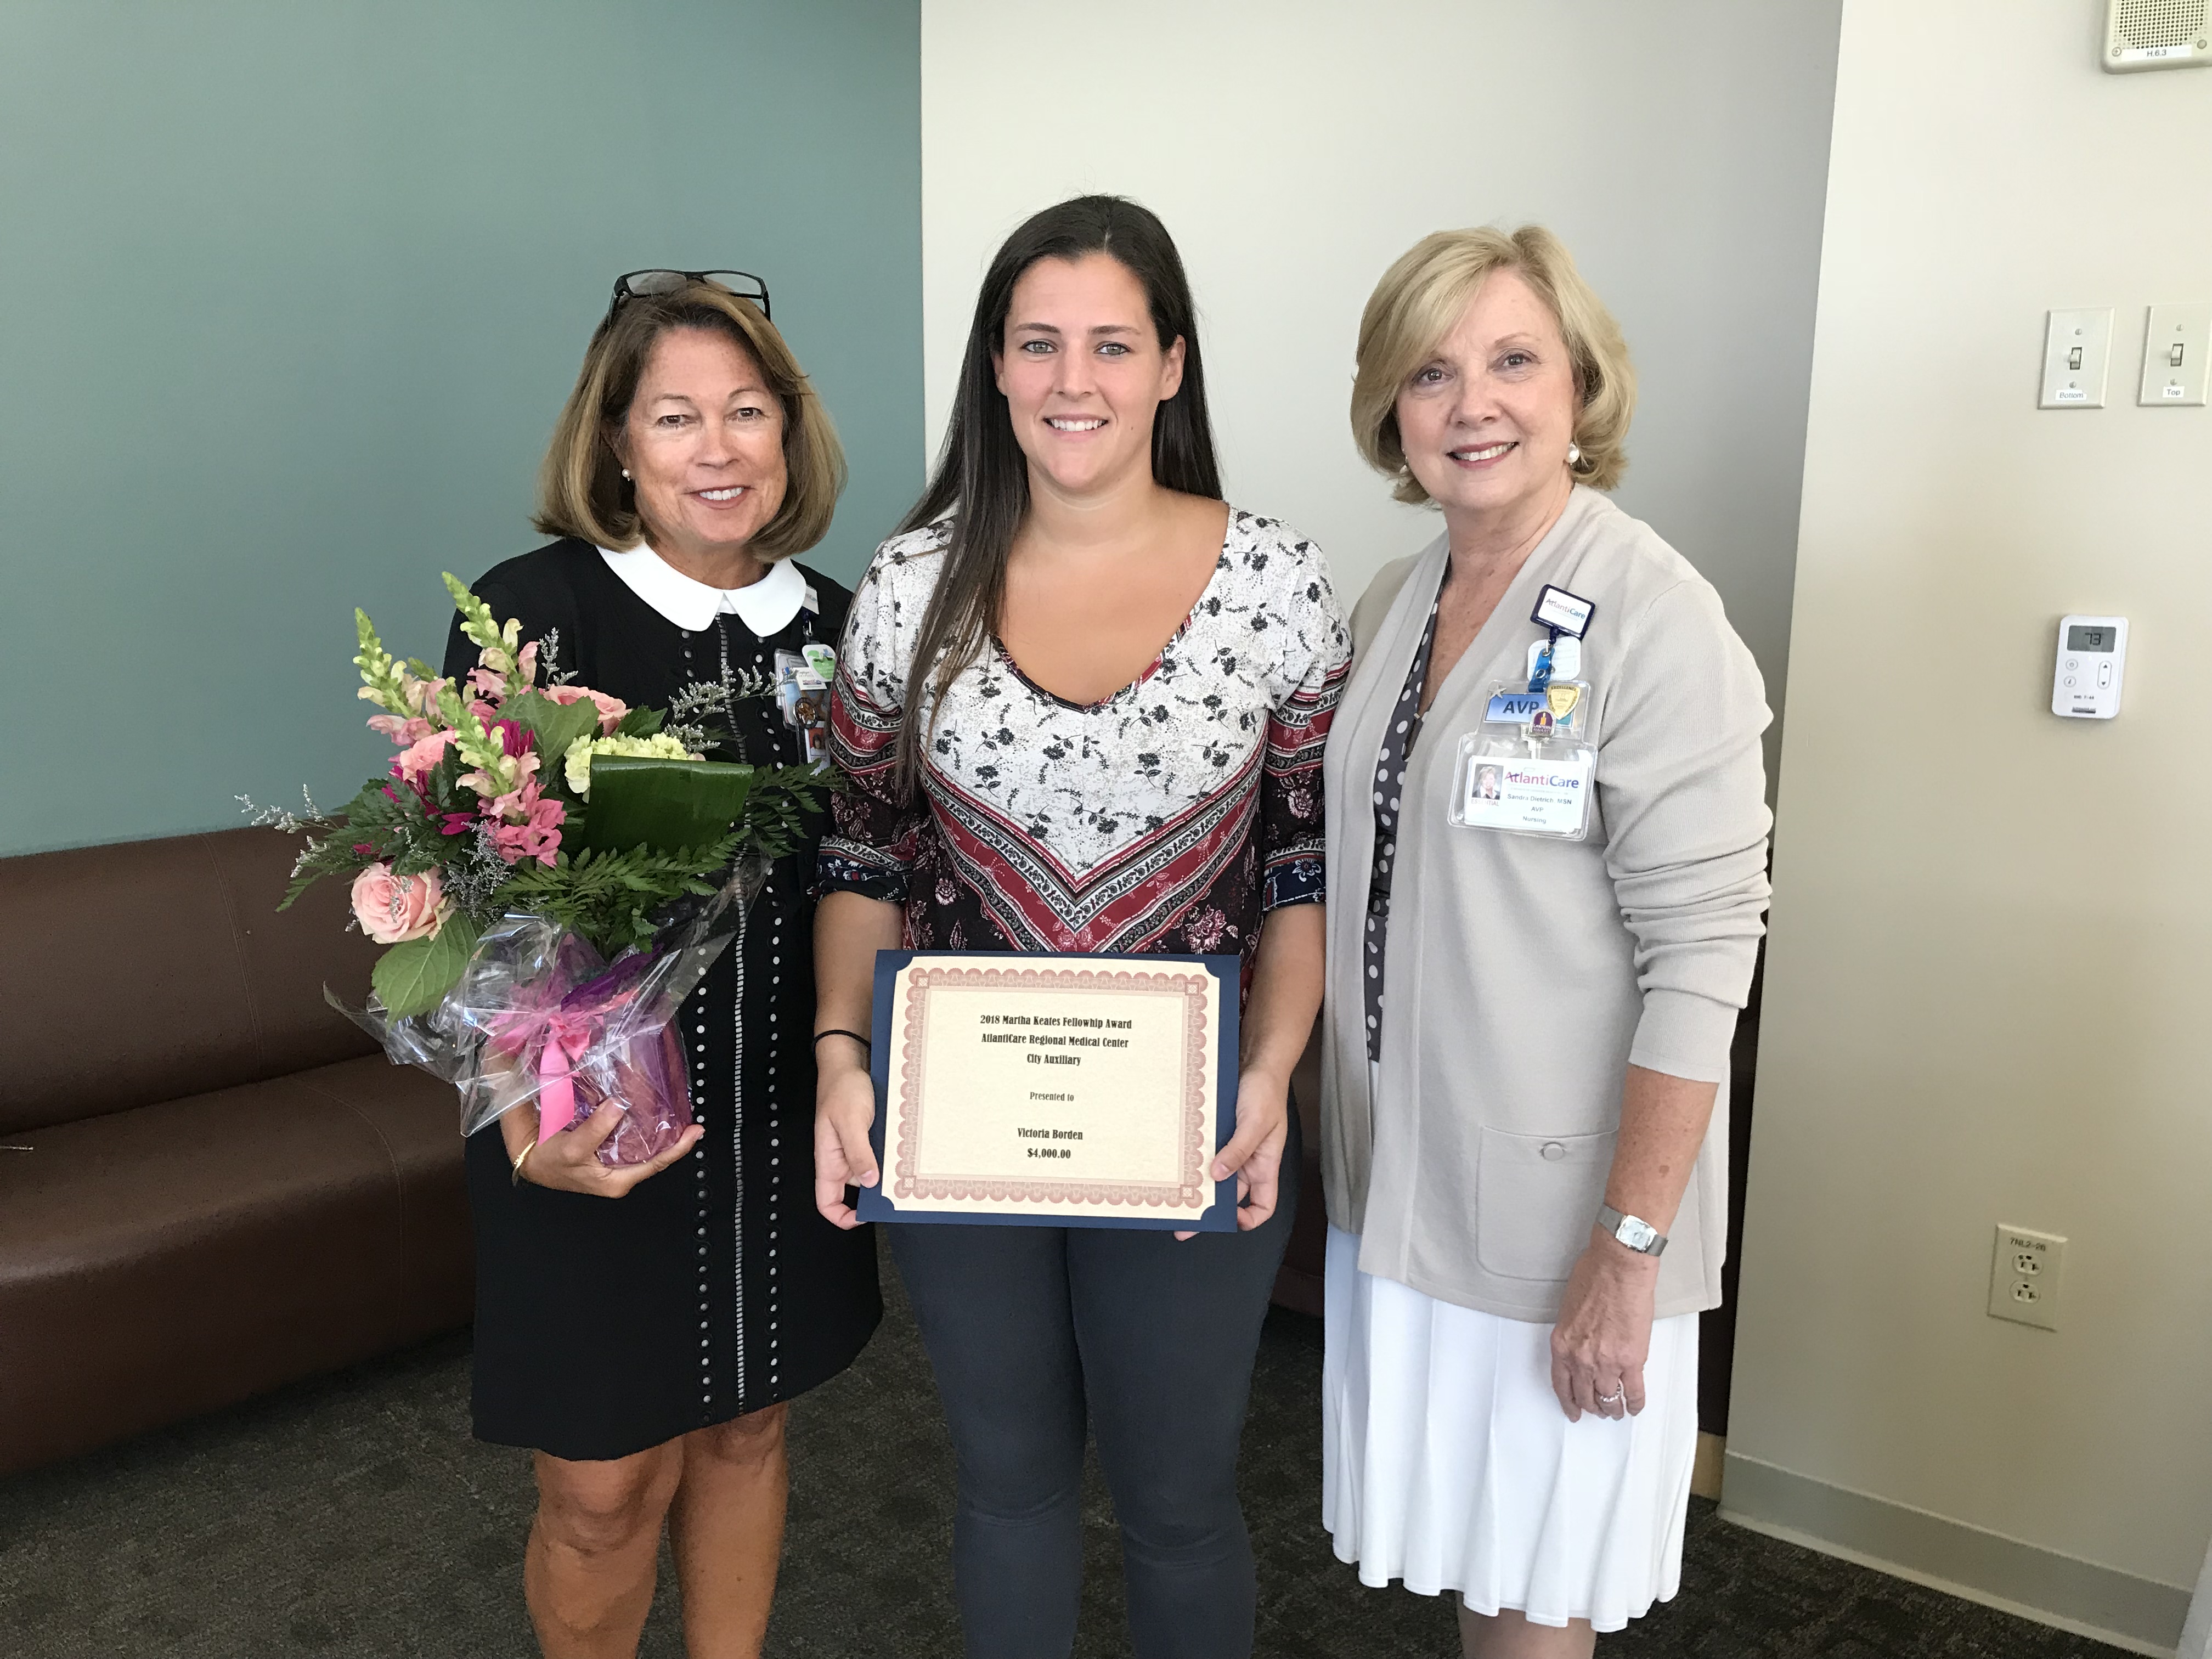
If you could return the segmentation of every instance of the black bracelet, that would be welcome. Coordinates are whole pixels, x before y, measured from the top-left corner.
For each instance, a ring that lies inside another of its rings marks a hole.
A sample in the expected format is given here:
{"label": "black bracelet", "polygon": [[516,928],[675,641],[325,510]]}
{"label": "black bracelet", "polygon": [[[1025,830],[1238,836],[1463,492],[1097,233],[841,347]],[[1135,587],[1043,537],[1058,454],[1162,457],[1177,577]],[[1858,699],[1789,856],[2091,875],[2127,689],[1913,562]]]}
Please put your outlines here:
{"label": "black bracelet", "polygon": [[860,1043],[872,1053],[873,1048],[870,1039],[851,1030],[833,1028],[816,1033],[813,1041],[817,1046],[825,1037],[838,1036],[848,1037]]}

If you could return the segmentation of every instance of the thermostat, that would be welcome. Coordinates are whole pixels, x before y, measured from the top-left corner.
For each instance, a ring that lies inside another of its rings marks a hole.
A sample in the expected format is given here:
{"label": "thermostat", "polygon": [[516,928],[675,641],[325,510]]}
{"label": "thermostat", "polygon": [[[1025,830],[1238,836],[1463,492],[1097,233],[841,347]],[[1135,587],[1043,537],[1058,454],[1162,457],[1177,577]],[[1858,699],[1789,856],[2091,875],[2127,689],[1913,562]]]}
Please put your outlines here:
{"label": "thermostat", "polygon": [[2125,617],[2069,615],[2060,622],[2051,704],[2053,714],[2068,718],[2112,719],[2119,712],[2128,629]]}

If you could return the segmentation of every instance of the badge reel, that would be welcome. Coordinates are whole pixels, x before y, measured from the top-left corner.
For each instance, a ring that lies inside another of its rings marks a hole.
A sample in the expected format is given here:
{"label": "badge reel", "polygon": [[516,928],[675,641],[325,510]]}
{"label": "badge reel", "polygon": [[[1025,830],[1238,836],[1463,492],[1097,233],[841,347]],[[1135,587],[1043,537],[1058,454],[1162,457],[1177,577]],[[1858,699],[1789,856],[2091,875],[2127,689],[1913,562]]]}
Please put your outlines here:
{"label": "badge reel", "polygon": [[1449,821],[1457,826],[1574,842],[1586,839],[1591,821],[1596,757],[1595,712],[1589,683],[1579,677],[1580,643],[1595,605],[1561,589],[1547,586],[1531,619],[1547,628],[1549,638],[1531,643],[1527,685],[1493,680],[1480,725],[1459,740]]}
{"label": "badge reel", "polygon": [[828,750],[828,687],[835,669],[835,654],[827,648],[810,642],[803,653],[781,649],[775,653],[775,696],[785,726],[799,733],[803,760],[810,764],[824,759]]}

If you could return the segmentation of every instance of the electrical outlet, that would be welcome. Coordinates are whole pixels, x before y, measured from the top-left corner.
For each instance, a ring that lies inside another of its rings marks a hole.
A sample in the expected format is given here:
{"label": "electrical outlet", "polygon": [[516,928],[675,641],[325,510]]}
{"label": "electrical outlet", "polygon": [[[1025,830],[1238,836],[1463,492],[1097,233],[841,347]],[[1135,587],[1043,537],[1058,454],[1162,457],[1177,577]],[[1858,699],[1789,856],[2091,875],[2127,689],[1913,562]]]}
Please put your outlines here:
{"label": "electrical outlet", "polygon": [[2062,1237],[1999,1224],[1996,1232],[1988,1309],[1989,1316],[2051,1330],[2057,1329],[2057,1300],[2066,1239]]}

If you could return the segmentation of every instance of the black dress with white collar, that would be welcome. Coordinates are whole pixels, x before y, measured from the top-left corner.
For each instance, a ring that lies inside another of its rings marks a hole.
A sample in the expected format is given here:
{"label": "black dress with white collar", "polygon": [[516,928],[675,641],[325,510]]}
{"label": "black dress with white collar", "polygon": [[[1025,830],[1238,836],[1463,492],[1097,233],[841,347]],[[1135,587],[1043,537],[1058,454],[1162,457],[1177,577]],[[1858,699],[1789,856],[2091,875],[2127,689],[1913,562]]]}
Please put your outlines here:
{"label": "black dress with white collar", "polygon": [[[844,1370],[865,1346],[882,1312],[872,1229],[836,1230],[813,1207],[811,1141],[814,1104],[812,917],[817,823],[808,843],[778,860],[739,937],[683,1008],[682,1031],[703,1140],[690,1156],[613,1200],[512,1183],[497,1130],[472,1136],[466,1153],[478,1268],[473,1408],[477,1437],[570,1459],[612,1460],[793,1396]],[[498,619],[520,618],[526,641],[556,634],[559,669],[634,706],[665,707],[686,684],[749,671],[773,677],[776,652],[838,642],[850,592],[811,568],[742,604],[654,563],[641,574],[586,543],[567,538],[493,568],[474,586]],[[800,760],[799,740],[769,697],[738,702],[734,744],[713,757],[777,764]],[[444,665],[449,675],[473,666],[477,654],[454,627]]]}

